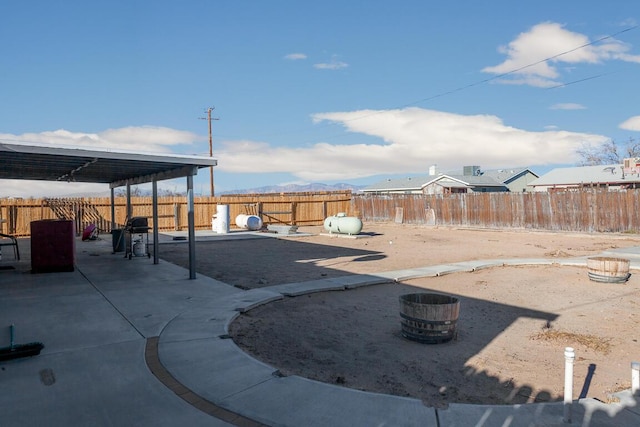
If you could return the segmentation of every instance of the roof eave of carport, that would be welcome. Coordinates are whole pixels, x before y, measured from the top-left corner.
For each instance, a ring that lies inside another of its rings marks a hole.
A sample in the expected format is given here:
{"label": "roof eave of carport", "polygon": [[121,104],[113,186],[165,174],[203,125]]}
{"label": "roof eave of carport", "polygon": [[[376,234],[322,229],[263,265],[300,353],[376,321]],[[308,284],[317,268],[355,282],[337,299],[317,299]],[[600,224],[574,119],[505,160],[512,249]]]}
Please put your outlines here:
{"label": "roof eave of carport", "polygon": [[196,175],[199,168],[198,166],[187,165],[173,170],[168,170],[153,174],[140,176],[114,181],[109,184],[111,189],[112,188],[120,187],[128,184],[133,185],[146,183],[154,181],[159,181]]}
{"label": "roof eave of carport", "polygon": [[7,153],[0,176],[3,179],[30,179],[52,181],[88,182],[109,184],[112,188],[128,184],[137,184],[196,175],[199,168],[213,167],[217,165],[217,160],[208,157],[185,155],[130,152],[106,150],[94,150],[85,147],[51,146],[33,143],[29,144],[0,141],[0,151]]}

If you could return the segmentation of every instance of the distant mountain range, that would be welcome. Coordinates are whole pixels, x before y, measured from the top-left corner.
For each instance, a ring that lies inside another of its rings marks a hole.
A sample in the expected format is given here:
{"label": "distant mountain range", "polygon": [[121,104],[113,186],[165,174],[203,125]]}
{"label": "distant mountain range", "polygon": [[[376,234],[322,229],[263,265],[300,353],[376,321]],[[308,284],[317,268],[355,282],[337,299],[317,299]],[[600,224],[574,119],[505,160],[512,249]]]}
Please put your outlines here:
{"label": "distant mountain range", "polygon": [[254,188],[238,190],[220,192],[219,195],[240,194],[251,194],[274,193],[305,192],[335,191],[350,190],[353,192],[357,192],[368,186],[365,185],[356,185],[344,183],[340,183],[331,185],[320,183],[312,183],[308,184],[302,185],[295,184],[271,186],[266,186]]}

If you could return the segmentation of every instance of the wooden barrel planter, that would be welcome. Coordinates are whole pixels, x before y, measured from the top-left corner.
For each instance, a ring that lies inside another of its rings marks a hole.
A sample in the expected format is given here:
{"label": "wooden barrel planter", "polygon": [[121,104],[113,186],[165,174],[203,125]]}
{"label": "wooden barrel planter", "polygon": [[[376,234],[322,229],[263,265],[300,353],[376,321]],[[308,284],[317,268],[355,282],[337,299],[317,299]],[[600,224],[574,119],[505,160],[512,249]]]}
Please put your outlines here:
{"label": "wooden barrel planter", "polygon": [[456,335],[456,331],[460,305],[458,298],[444,294],[428,293],[403,294],[399,297],[402,334],[405,338],[423,343],[441,343],[449,341]]}
{"label": "wooden barrel planter", "polygon": [[629,271],[630,261],[629,259],[609,257],[594,257],[587,259],[588,275],[591,281],[610,283],[624,283],[629,279],[630,275]]}

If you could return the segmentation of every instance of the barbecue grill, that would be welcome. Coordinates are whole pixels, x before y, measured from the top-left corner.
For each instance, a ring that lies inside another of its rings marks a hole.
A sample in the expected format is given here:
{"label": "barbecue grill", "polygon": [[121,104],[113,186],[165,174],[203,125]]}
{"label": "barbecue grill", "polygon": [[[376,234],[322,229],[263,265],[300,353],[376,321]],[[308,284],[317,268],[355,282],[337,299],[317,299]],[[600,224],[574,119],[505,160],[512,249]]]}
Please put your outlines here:
{"label": "barbecue grill", "polygon": [[125,257],[131,259],[134,257],[141,257],[146,256],[150,258],[150,254],[148,251],[148,236],[150,228],[148,225],[148,217],[133,217],[125,224],[126,244]]}

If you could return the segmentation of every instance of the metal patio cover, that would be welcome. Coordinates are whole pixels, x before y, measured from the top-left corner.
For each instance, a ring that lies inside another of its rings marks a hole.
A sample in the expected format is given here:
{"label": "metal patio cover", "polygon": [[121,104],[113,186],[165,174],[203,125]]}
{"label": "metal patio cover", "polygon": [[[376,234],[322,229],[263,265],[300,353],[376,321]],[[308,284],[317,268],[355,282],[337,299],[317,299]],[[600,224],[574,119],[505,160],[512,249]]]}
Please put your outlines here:
{"label": "metal patio cover", "polygon": [[67,147],[56,147],[41,145],[31,145],[0,142],[0,179],[17,179],[68,182],[107,183],[113,188],[129,184],[133,185],[149,182],[195,175],[198,169],[217,165],[217,161],[211,158],[195,156],[134,153]]}
{"label": "metal patio cover", "polygon": [[[195,156],[130,153],[102,150],[29,144],[19,144],[0,141],[0,179],[42,180],[64,182],[105,183],[110,185],[112,204],[112,223],[113,221],[113,189],[122,186],[153,182],[153,199],[154,223],[157,223],[157,181],[183,177],[187,177],[188,231],[189,261],[189,279],[196,279],[195,262],[195,234],[193,212],[193,176],[197,174],[198,169],[217,165],[217,160],[210,158]],[[158,230],[154,227],[154,264],[158,264]],[[129,187],[127,187],[127,208],[129,211]]]}

